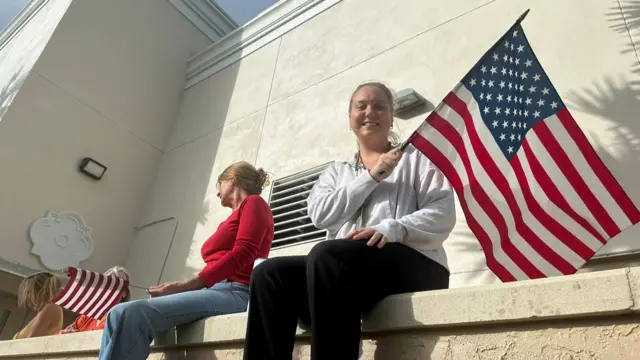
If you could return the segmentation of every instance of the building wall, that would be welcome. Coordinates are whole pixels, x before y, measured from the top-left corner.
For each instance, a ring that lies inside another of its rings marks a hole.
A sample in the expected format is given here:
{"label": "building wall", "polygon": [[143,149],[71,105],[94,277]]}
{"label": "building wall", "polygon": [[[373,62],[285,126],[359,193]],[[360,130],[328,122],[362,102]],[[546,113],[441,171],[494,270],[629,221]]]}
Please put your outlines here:
{"label": "building wall", "polygon": [[[215,179],[219,172],[233,161],[246,160],[266,168],[277,179],[338,158],[354,149],[355,139],[348,129],[347,108],[350,94],[359,83],[369,80],[381,80],[396,90],[412,87],[436,106],[478,59],[509,27],[526,8],[532,9],[523,24],[533,48],[561,96],[600,155],[636,204],[640,206],[640,188],[633,183],[640,173],[638,150],[640,127],[635,119],[640,109],[639,94],[640,66],[633,44],[640,35],[640,20],[633,6],[612,0],[566,0],[559,2],[525,0],[423,1],[344,0],[247,57],[186,90],[175,128],[168,142],[144,217],[146,221],[172,216],[180,221],[174,243],[167,255],[172,228],[149,230],[147,235],[139,237],[139,244],[159,244],[147,256],[154,265],[138,271],[156,276],[166,255],[168,260],[162,276],[163,281],[189,277],[203,266],[199,251],[202,243],[230,212],[220,207],[215,196]],[[488,271],[479,245],[467,226],[463,214],[459,212],[458,223],[446,245],[452,272],[452,286],[497,282],[496,278]],[[637,225],[612,241],[605,251],[630,251],[640,229]],[[427,115],[424,111],[404,119],[396,118],[395,127],[405,139]],[[272,256],[306,253],[313,243],[274,250]],[[148,245],[130,253],[130,262],[141,257]]]}
{"label": "building wall", "polygon": [[[38,258],[29,253],[31,245],[27,235],[30,224],[50,211],[58,212],[68,210],[78,212],[92,229],[95,253],[80,266],[102,272],[109,267],[124,263],[145,201],[157,171],[163,148],[175,120],[185,83],[186,63],[189,57],[210,44],[209,40],[167,1],[145,0],[133,1],[112,1],[84,0],[72,2],[0,124],[0,168],[11,171],[2,171],[3,185],[0,189],[0,225],[3,229],[1,244],[2,256],[33,268],[42,268]],[[84,156],[91,157],[109,167],[102,181],[94,181],[80,174],[76,168]]]}
{"label": "building wall", "polygon": [[48,0],[33,17],[16,35],[0,49],[0,122],[25,78],[33,67],[63,15],[71,2],[71,0]]}

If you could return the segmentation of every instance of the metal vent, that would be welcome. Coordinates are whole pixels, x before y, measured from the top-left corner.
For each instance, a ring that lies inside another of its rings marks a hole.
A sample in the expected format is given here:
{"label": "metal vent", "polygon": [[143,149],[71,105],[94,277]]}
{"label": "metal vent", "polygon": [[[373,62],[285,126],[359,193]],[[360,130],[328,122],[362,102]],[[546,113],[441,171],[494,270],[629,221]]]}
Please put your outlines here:
{"label": "metal vent", "polygon": [[308,215],[307,208],[307,198],[319,176],[326,168],[330,164],[326,164],[280,179],[274,181],[269,200],[269,204],[274,217],[275,233],[272,247],[275,248],[287,245],[303,243],[324,240],[327,238],[327,231],[316,228],[312,223]]}

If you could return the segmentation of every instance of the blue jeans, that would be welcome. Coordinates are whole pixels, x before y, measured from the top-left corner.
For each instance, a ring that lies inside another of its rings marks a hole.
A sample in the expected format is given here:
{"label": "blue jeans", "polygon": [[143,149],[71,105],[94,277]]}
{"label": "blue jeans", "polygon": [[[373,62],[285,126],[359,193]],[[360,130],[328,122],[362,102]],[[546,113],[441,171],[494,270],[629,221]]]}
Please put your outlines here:
{"label": "blue jeans", "polygon": [[249,298],[249,287],[245,284],[234,282],[220,282],[210,288],[118,304],[109,312],[103,333],[99,356],[99,360],[146,360],[150,351],[150,344],[157,333],[164,332],[176,326],[192,322],[204,318],[217,315],[236,313],[246,311]]}

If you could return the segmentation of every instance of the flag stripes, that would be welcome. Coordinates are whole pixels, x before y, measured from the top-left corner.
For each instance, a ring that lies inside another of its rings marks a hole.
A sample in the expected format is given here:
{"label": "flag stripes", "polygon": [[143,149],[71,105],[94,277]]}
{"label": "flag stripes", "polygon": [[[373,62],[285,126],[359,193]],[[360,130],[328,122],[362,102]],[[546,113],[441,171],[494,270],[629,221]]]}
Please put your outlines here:
{"label": "flag stripes", "polygon": [[[572,274],[590,258],[610,238],[640,220],[638,211],[594,152],[566,109],[540,121],[523,139],[520,151],[509,161],[493,139],[481,114],[480,107],[464,84],[459,84],[443,101],[411,137],[408,141],[430,158],[443,172],[455,189],[470,227],[482,245],[490,269],[503,281],[509,281]],[[582,136],[573,140],[577,130]]]}
{"label": "flag stripes", "polygon": [[69,267],[68,272],[70,277],[68,282],[63,289],[52,302],[73,312],[83,315],[98,319],[102,318],[112,307],[119,303],[124,293],[127,289],[129,285],[128,281],[114,276],[107,276],[86,270]]}

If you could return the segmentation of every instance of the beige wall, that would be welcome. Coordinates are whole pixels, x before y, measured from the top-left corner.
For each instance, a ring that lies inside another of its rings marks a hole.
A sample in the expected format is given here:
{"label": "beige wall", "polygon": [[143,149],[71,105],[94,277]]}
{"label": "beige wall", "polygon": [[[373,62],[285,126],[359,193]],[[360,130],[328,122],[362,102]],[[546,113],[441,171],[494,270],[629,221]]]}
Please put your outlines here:
{"label": "beige wall", "polygon": [[71,2],[71,0],[49,0],[15,36],[0,49],[0,121],[27,75],[33,67],[63,15]]}
{"label": "beige wall", "polygon": [[[208,45],[210,41],[167,1],[146,0],[132,1],[119,0],[115,1],[82,0],[72,2],[0,125],[0,166],[3,170],[3,185],[0,189],[0,225],[3,229],[2,256],[33,268],[41,268],[38,258],[29,253],[31,245],[27,237],[29,225],[48,211],[76,211],[93,230],[94,254],[80,266],[99,271],[125,262],[145,200],[157,171],[163,148],[172,128],[184,89],[186,64],[189,57]],[[78,162],[85,156],[89,156],[108,166],[106,176],[98,182],[86,178],[77,171]]]}
{"label": "beige wall", "polygon": [[[176,125],[168,143],[145,215],[145,222],[173,215],[181,221],[162,279],[167,280],[189,276],[203,265],[198,253],[201,245],[228,213],[220,208],[215,197],[215,178],[221,169],[233,161],[243,159],[264,167],[278,178],[330,161],[353,149],[355,140],[348,130],[346,110],[350,93],[357,84],[367,80],[382,80],[397,90],[412,86],[435,106],[526,8],[531,9],[524,26],[532,46],[560,94],[603,159],[634,201],[640,206],[640,188],[633,183],[640,174],[639,159],[640,126],[636,119],[640,109],[639,93],[640,67],[617,2],[613,0],[568,0],[551,2],[530,0],[422,1],[344,0],[256,52],[186,91]],[[487,270],[479,245],[467,227],[463,215],[459,214],[459,222],[446,246],[450,259],[453,286],[496,282],[496,278]],[[147,256],[155,264],[161,264],[168,248],[171,228],[161,238],[156,233],[139,237],[140,243],[159,244]],[[637,226],[612,241],[609,250],[621,251],[630,250],[640,230]],[[407,119],[397,119],[396,126],[404,139],[426,118],[423,112]],[[626,7],[623,11],[635,42],[640,35],[637,14]],[[274,250],[271,255],[305,253],[311,245]],[[130,256],[130,264],[143,255],[142,249]],[[161,266],[140,270],[152,274]]]}

